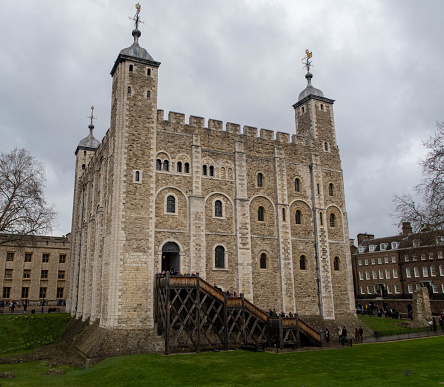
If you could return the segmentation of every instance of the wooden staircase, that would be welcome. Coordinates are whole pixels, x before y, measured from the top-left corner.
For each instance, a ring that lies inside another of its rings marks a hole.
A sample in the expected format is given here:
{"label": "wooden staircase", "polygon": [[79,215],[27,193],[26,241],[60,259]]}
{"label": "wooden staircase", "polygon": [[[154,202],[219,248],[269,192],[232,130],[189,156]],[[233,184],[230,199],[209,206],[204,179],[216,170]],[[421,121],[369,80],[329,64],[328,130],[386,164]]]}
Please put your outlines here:
{"label": "wooden staircase", "polygon": [[287,346],[299,346],[304,343],[318,346],[322,345],[320,334],[296,316],[291,318],[281,317],[270,317],[262,310],[246,299],[242,294],[238,297],[229,297],[212,286],[198,276],[171,276],[168,272],[166,276],[156,275],[156,309],[155,315],[159,335],[163,335],[165,339],[165,354],[176,352],[199,352],[205,350],[231,349],[244,347],[254,349],[278,346],[282,349]]}

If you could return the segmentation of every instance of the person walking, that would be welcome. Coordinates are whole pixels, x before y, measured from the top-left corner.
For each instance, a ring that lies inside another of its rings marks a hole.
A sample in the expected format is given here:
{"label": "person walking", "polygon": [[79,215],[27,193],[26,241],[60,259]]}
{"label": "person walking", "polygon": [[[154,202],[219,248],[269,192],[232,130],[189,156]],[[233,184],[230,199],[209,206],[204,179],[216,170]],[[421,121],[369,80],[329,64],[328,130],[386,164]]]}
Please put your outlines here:
{"label": "person walking", "polygon": [[329,328],[326,328],[324,334],[326,342],[329,342],[330,340],[330,333],[328,329]]}

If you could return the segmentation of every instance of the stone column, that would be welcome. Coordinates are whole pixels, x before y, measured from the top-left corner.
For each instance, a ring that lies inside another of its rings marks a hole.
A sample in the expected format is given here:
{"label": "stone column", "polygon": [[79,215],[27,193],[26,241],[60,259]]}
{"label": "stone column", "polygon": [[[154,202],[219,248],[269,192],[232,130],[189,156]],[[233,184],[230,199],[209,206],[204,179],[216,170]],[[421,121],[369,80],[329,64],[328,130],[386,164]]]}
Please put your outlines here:
{"label": "stone column", "polygon": [[[211,258],[206,256],[205,241],[205,203],[202,194],[201,174],[202,172],[202,151],[199,133],[193,134],[192,155],[192,194],[189,198],[189,212],[188,217],[189,221],[190,249],[190,254],[188,268],[188,272],[198,272],[202,278],[206,279],[206,260]],[[186,270],[184,265],[184,272]]]}
{"label": "stone column", "polygon": [[[275,157],[274,155],[277,196],[277,226],[279,246],[279,256],[281,287],[281,295],[283,310],[288,312],[290,311],[295,312],[294,282],[292,253],[291,242],[290,218],[287,191],[287,178],[284,151],[282,147],[275,147]],[[285,212],[285,221],[283,218],[283,209]]]}
{"label": "stone column", "polygon": [[239,293],[243,293],[246,298],[253,302],[252,277],[251,242],[250,227],[250,213],[249,209],[250,203],[247,197],[247,175],[246,156],[244,150],[244,143],[240,140],[236,140],[235,147],[235,182],[236,186],[235,209],[236,236],[237,254],[237,280]]}

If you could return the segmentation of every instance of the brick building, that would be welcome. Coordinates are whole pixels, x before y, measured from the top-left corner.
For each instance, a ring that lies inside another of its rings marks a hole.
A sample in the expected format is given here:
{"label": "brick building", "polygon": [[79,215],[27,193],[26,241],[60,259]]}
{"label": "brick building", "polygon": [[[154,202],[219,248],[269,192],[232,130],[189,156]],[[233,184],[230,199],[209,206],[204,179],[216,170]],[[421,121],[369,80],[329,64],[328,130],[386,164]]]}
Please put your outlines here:
{"label": "brick building", "polygon": [[[44,299],[50,304],[67,297],[66,284],[69,261],[70,240],[69,234],[65,237],[39,236],[26,237],[19,241],[0,244],[0,287],[2,291],[2,300],[28,300],[30,304],[38,303]],[[0,234],[0,241],[5,241],[8,236]]]}
{"label": "brick building", "polygon": [[306,73],[307,86],[300,94],[294,108],[296,131],[293,135],[256,128],[233,123],[193,116],[186,119],[184,114],[169,112],[167,116],[157,106],[159,63],[138,43],[141,34],[136,25],[133,44],[120,52],[111,71],[112,85],[110,128],[100,143],[94,138],[92,120],[88,137],[82,140],[76,150],[75,184],[70,269],[69,275],[70,291],[67,307],[75,317],[100,321],[100,326],[117,333],[124,331],[127,336],[154,331],[154,279],[156,273],[170,269],[183,273],[199,273],[205,280],[222,288],[240,293],[263,309],[272,308],[331,320],[354,313],[352,272],[342,170],[334,126],[333,101],[311,85],[312,74]]}
{"label": "brick building", "polygon": [[444,231],[429,231],[425,230],[419,233],[413,233],[409,222],[404,222],[402,228],[402,234],[390,237],[376,238],[370,234],[358,234],[357,238],[358,246],[354,248],[353,257],[354,289],[357,302],[367,302],[371,300],[382,300],[394,304],[403,312],[407,311],[407,304],[411,302],[413,292],[420,287],[428,287],[433,311],[437,313],[442,311],[444,296]]}

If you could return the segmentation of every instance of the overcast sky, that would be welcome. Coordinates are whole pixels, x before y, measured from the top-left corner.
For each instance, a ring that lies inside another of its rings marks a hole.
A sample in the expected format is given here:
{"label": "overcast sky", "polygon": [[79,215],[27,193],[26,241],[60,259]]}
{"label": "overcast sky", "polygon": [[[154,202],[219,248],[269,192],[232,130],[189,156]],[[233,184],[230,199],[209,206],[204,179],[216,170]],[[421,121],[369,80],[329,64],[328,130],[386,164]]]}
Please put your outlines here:
{"label": "overcast sky", "polygon": [[[160,64],[158,108],[173,111],[295,134],[293,105],[306,85],[301,60],[307,47],[313,52],[313,85],[324,92],[325,97],[334,99],[335,126],[344,174],[346,201],[351,239],[359,232],[368,232],[380,237],[398,234],[398,230],[389,214],[394,213],[392,194],[410,193],[421,177],[417,161],[425,153],[421,143],[434,133],[436,121],[444,121],[444,69],[443,30],[444,0],[422,1],[268,0],[152,0],[141,2],[142,36],[139,42]],[[95,137],[100,141],[109,127],[111,95],[110,71],[120,50],[131,45],[133,24],[127,17],[135,14],[135,0],[63,1],[57,0],[0,0],[0,152],[9,152],[15,147],[25,147],[45,165],[47,176],[46,197],[56,208],[59,215],[55,236],[70,232],[75,159],[74,152],[80,140],[87,136],[91,104],[95,106]]]}

